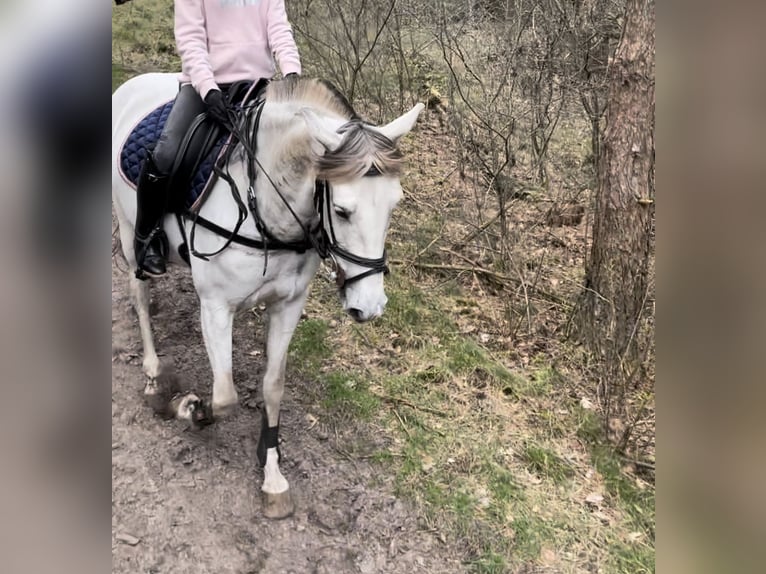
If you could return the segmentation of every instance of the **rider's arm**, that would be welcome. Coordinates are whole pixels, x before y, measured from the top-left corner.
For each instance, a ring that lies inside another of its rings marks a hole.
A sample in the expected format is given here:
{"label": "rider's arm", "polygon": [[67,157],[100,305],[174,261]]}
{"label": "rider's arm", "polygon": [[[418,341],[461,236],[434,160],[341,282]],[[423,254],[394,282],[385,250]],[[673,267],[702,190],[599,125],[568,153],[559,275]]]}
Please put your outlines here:
{"label": "rider's arm", "polygon": [[203,0],[175,0],[175,36],[178,51],[180,55],[184,72],[190,77],[192,85],[204,100],[209,91],[217,87],[208,53],[206,23]]}
{"label": "rider's arm", "polygon": [[287,17],[284,0],[269,0],[268,15],[268,39],[271,50],[275,55],[281,71],[284,77],[291,73],[301,74],[301,64],[298,51],[289,22]]}

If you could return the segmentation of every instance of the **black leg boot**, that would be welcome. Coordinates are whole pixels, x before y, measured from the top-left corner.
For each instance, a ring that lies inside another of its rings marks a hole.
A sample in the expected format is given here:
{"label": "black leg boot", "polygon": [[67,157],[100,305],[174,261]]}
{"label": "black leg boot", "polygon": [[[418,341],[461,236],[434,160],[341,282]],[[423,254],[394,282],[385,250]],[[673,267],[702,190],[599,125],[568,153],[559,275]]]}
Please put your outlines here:
{"label": "black leg boot", "polygon": [[134,248],[138,267],[135,275],[140,279],[144,279],[148,276],[156,276],[163,275],[166,271],[166,259],[168,251],[167,239],[162,228],[162,221],[167,203],[167,176],[158,172],[150,156],[145,163],[141,172],[137,188],[137,201],[138,205],[135,232]]}

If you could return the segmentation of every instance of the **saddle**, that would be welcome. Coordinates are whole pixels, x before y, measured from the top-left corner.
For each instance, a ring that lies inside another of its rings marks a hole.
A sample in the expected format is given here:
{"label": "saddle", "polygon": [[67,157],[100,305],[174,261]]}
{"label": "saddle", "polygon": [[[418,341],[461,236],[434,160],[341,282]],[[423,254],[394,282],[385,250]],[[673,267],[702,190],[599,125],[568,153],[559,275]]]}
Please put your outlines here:
{"label": "saddle", "polygon": [[[181,216],[189,210],[196,211],[202,204],[217,178],[215,167],[224,165],[234,146],[228,146],[231,136],[222,127],[202,113],[191,124],[180,146],[171,171],[168,175],[169,195],[168,212]],[[159,138],[173,104],[172,100],[160,106],[147,115],[134,129],[124,144],[120,156],[120,167],[124,178],[135,186],[143,164]],[[267,85],[269,80],[262,79],[257,82],[243,81],[232,84],[227,91],[227,102],[234,107],[241,107],[258,99]]]}
{"label": "saddle", "polygon": [[[177,214],[188,210],[194,212],[200,208],[217,178],[216,166],[220,167],[226,163],[235,146],[230,146],[231,136],[218,124],[202,113],[192,123],[180,147],[169,177],[171,196],[170,210]],[[236,109],[258,100],[269,82],[265,79],[260,79],[257,83],[243,81],[232,84],[225,92],[228,106]],[[186,200],[173,202],[173,198],[186,198],[186,190],[194,189],[203,181],[202,188],[190,206]]]}

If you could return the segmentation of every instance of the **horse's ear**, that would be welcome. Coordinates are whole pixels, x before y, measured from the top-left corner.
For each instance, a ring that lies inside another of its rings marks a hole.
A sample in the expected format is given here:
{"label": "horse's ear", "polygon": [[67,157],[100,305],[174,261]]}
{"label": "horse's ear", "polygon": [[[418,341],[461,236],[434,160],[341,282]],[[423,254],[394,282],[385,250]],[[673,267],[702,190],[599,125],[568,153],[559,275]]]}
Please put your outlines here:
{"label": "horse's ear", "polygon": [[343,137],[330,127],[326,121],[325,121],[312,110],[308,108],[302,108],[298,114],[304,119],[309,129],[309,133],[314,141],[320,143],[323,149],[318,151],[321,155],[326,151],[334,151],[341,143]]}
{"label": "horse's ear", "polygon": [[420,113],[425,107],[423,103],[418,103],[408,112],[384,126],[378,127],[376,129],[395,143],[403,136],[407,134],[413,127]]}

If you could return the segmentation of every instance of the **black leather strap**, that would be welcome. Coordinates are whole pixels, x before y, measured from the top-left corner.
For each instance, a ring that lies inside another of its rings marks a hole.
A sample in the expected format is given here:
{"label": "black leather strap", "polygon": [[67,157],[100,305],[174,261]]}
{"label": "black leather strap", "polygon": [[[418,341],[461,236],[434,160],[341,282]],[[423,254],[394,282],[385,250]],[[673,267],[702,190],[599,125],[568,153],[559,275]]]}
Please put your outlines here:
{"label": "black leather strap", "polygon": [[[224,228],[200,216],[196,215],[196,223],[202,227],[225,238],[231,237],[231,242],[261,250],[265,248],[266,244],[262,241],[258,239],[246,237],[235,233],[232,235],[231,231]],[[310,241],[304,240],[292,242],[285,242],[277,240],[272,240],[268,241],[268,248],[271,250],[281,250],[292,251],[298,253],[304,253],[314,247]],[[194,214],[187,212],[186,216],[190,218],[194,218]]]}

